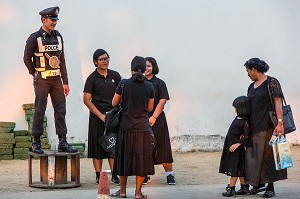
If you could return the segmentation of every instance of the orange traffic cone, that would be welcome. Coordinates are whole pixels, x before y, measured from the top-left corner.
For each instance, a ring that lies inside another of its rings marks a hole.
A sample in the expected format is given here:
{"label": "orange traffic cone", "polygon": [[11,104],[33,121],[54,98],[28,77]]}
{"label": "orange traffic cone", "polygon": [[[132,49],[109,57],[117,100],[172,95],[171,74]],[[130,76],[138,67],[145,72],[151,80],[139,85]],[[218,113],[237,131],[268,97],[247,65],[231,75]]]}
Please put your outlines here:
{"label": "orange traffic cone", "polygon": [[108,172],[110,172],[110,170],[102,170],[100,174],[100,177],[98,187],[98,199],[110,199],[110,192],[108,176]]}

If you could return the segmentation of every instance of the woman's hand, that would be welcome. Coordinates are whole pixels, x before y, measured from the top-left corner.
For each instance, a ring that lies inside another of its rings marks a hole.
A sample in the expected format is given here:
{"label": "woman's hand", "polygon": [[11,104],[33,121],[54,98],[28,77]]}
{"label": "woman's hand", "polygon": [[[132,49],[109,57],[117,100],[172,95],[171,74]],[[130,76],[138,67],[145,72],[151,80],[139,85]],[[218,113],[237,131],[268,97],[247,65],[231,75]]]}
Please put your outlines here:
{"label": "woman's hand", "polygon": [[153,126],[154,125],[156,121],[156,117],[152,116],[149,118],[149,122],[150,126]]}
{"label": "woman's hand", "polygon": [[107,115],[100,113],[100,116],[98,116],[104,123],[105,121],[105,116]]}
{"label": "woman's hand", "polygon": [[284,127],[283,122],[278,122],[278,123],[275,129],[274,128],[274,132],[277,136],[284,135]]}
{"label": "woman's hand", "polygon": [[237,144],[233,144],[229,149],[230,152],[234,152],[237,148],[241,146],[241,144],[239,143],[235,143]]}

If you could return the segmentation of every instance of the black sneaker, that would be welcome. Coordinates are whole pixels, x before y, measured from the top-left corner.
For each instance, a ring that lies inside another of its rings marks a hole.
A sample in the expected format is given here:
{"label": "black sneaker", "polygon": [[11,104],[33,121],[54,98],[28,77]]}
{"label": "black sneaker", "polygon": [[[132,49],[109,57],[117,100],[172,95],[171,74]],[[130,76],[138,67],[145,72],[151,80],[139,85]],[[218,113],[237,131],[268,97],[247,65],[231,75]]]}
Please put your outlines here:
{"label": "black sneaker", "polygon": [[144,178],[143,185],[146,185],[151,182],[150,177],[151,176],[147,176],[145,177]]}
{"label": "black sneaker", "polygon": [[120,185],[120,181],[118,177],[119,176],[112,176],[111,181],[112,182],[116,185]]}
{"label": "black sneaker", "polygon": [[167,177],[167,184],[170,185],[175,185],[176,184],[175,179],[175,178],[174,174],[169,174]]}

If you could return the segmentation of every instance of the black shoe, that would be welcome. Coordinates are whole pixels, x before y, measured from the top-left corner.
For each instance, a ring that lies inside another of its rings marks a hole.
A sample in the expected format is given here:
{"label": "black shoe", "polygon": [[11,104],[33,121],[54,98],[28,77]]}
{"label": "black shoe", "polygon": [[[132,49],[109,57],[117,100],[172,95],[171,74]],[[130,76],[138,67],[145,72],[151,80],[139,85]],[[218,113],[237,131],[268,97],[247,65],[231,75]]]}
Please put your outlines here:
{"label": "black shoe", "polygon": [[226,192],[223,192],[222,195],[226,197],[230,197],[236,195],[235,188],[235,186],[231,187],[230,187],[229,183],[228,186],[226,188]]}
{"label": "black shoe", "polygon": [[120,185],[120,181],[117,175],[113,175],[111,179],[111,183],[112,182],[116,185]]}
{"label": "black shoe", "polygon": [[266,191],[267,187],[267,186],[264,185],[266,184],[260,184],[259,187],[255,186],[250,190],[250,195],[255,195],[260,192]]}
{"label": "black shoe", "polygon": [[263,195],[264,198],[270,198],[275,197],[275,192],[274,191],[266,190],[264,194]]}
{"label": "black shoe", "polygon": [[59,144],[58,147],[58,152],[61,152],[74,153],[78,152],[78,150],[74,148],[69,144],[66,142],[62,144]]}
{"label": "black shoe", "polygon": [[151,182],[150,176],[146,176],[145,178],[144,176],[144,180],[142,184],[145,185],[146,185]]}
{"label": "black shoe", "polygon": [[170,185],[175,185],[176,184],[175,179],[175,175],[173,174],[169,174],[167,177],[167,184]]}
{"label": "black shoe", "polygon": [[34,153],[39,154],[44,154],[44,152],[41,148],[41,144],[40,139],[39,137],[35,137],[34,140],[31,151]]}
{"label": "black shoe", "polygon": [[96,183],[98,186],[99,182],[99,177],[96,177]]}
{"label": "black shoe", "polygon": [[61,152],[74,153],[78,152],[78,150],[72,147],[66,140],[66,135],[60,135],[59,138],[58,152]]}
{"label": "black shoe", "polygon": [[250,184],[246,184],[242,185],[241,183],[241,187],[237,192],[236,190],[236,195],[243,195],[250,194],[249,185]]}

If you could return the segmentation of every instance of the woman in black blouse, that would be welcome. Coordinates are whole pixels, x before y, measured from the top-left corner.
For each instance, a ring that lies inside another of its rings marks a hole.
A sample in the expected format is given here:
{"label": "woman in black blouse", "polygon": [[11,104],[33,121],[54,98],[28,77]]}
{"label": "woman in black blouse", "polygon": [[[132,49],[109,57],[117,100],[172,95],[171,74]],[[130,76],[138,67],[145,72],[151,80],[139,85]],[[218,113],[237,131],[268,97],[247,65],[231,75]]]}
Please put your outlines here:
{"label": "woman in black blouse", "polygon": [[[108,159],[109,164],[112,171],[113,171],[113,167],[114,162],[113,158],[108,155],[102,148],[98,142],[98,140],[104,133],[105,128],[104,124],[105,118],[105,113],[112,109],[111,101],[115,92],[117,86],[121,79],[121,77],[119,73],[115,71],[108,69],[109,63],[109,55],[105,50],[101,49],[97,49],[94,53],[93,58],[93,62],[96,68],[94,72],[90,74],[85,83],[84,90],[84,104],[89,108],[90,112],[89,120],[88,141],[88,158],[93,158],[93,164],[95,169],[96,175],[96,182],[98,185],[99,179],[99,175],[102,169],[102,159]],[[117,175],[113,172],[111,181],[116,184],[119,184],[119,180]]]}
{"label": "woman in black blouse", "polygon": [[[173,160],[170,140],[168,126],[165,114],[163,110],[166,103],[170,98],[168,92],[167,87],[165,83],[162,79],[157,78],[156,76],[159,72],[159,68],[156,60],[152,57],[146,57],[146,70],[144,74],[148,81],[152,83],[154,87],[155,92],[154,105],[153,111],[149,112],[149,123],[153,130],[155,138],[156,143],[156,147],[155,164],[162,164],[165,170],[167,178],[167,184],[171,185],[175,185],[175,177],[173,171]],[[150,176],[146,176],[144,180],[143,184],[147,184],[150,180]]]}
{"label": "woman in black blouse", "polygon": [[[282,96],[283,96],[280,84],[278,80],[265,74],[269,68],[268,64],[258,58],[252,58],[244,64],[249,77],[253,81],[248,88],[248,92],[247,96],[249,97],[251,110],[250,121],[250,127],[253,145],[246,149],[246,183],[250,184],[254,186],[250,193],[255,194],[261,190],[260,187],[266,183],[269,183],[263,196],[269,198],[275,196],[274,184],[273,182],[280,180],[287,179],[287,170],[283,169],[279,171],[276,170],[274,160],[272,148],[269,144],[269,141],[273,133],[277,135],[283,135],[284,133],[282,110]],[[268,86],[269,86],[272,99],[274,102],[276,112],[278,120],[278,125],[274,128],[269,117],[269,113],[272,109],[271,101],[269,95]]]}
{"label": "woman in black blouse", "polygon": [[147,196],[142,194],[141,189],[144,176],[154,174],[154,164],[152,156],[150,137],[150,130],[148,112],[153,109],[154,97],[154,90],[152,84],[146,81],[143,75],[146,68],[146,60],[142,57],[137,56],[132,59],[131,66],[132,77],[128,79],[123,79],[118,86],[112,101],[112,105],[115,106],[120,103],[122,88],[123,86],[122,105],[122,111],[120,115],[120,121],[118,134],[117,138],[115,160],[115,169],[120,178],[120,190],[111,195],[114,197],[126,197],[126,191],[127,177],[136,175],[136,183],[135,198],[146,198]]}

